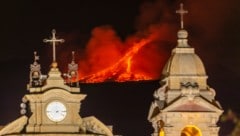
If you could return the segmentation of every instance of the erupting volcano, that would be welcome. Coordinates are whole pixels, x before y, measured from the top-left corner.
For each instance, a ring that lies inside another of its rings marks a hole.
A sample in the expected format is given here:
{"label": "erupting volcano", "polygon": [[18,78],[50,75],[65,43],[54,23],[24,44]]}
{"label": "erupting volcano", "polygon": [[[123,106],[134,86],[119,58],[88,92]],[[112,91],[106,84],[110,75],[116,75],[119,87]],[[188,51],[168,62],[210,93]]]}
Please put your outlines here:
{"label": "erupting volcano", "polygon": [[145,33],[137,32],[136,34],[129,36],[123,40],[116,34],[115,30],[108,26],[97,27],[92,30],[92,34],[90,39],[87,43],[85,47],[86,47],[82,52],[80,58],[78,62],[79,68],[79,76],[78,78],[79,82],[86,83],[114,82],[140,81],[147,80],[155,80],[160,78],[161,72],[166,61],[169,56],[172,43],[173,36],[169,33],[169,29],[174,29],[168,24],[161,24],[159,25],[153,25],[147,30],[143,32]]}
{"label": "erupting volcano", "polygon": [[100,71],[94,74],[80,78],[80,82],[92,83],[108,81],[116,81],[118,82],[131,81],[149,80],[153,79],[149,76],[144,74],[145,73],[136,72],[135,74],[133,67],[132,67],[134,60],[134,56],[146,45],[151,41],[144,39],[139,42],[135,43],[125,54],[123,57],[118,60],[115,64]]}

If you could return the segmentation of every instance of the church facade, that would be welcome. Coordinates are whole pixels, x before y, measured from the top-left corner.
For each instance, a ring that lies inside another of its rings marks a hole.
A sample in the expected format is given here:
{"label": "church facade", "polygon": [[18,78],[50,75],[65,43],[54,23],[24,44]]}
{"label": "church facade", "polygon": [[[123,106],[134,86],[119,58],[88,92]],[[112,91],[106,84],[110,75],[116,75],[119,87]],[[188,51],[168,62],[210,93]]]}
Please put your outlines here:
{"label": "church facade", "polygon": [[[34,63],[30,65],[30,81],[28,85],[29,93],[25,95],[22,99],[21,108],[21,112],[22,116],[14,121],[3,127],[0,131],[0,136],[43,136],[98,136],[102,135],[107,136],[113,136],[112,130],[112,126],[107,126],[99,120],[93,116],[87,117],[81,117],[79,113],[81,109],[81,101],[85,99],[86,95],[80,93],[80,88],[77,82],[75,82],[78,75],[78,65],[74,61],[74,52],[72,62],[68,66],[68,73],[62,74],[57,66],[56,58],[55,45],[58,42],[64,42],[64,39],[56,39],[55,35],[56,31],[52,30],[52,39],[45,39],[44,42],[50,42],[53,46],[53,60],[51,68],[47,76],[41,73],[41,67],[36,60],[40,59],[34,51]],[[67,82],[63,79],[63,75],[67,77]]]}
{"label": "church facade", "polygon": [[176,12],[181,14],[181,30],[178,31],[178,42],[177,47],[172,50],[172,54],[165,66],[162,72],[162,78],[160,82],[161,87],[154,92],[154,100],[151,105],[149,112],[148,119],[151,123],[154,129],[152,136],[218,136],[219,127],[217,126],[217,122],[220,116],[223,112],[220,104],[215,99],[216,94],[215,90],[207,85],[207,80],[208,76],[206,74],[205,68],[201,60],[195,52],[193,48],[189,46],[188,41],[188,32],[184,30],[183,23],[183,15],[188,11],[183,10],[183,6],[181,3],[181,9]]}

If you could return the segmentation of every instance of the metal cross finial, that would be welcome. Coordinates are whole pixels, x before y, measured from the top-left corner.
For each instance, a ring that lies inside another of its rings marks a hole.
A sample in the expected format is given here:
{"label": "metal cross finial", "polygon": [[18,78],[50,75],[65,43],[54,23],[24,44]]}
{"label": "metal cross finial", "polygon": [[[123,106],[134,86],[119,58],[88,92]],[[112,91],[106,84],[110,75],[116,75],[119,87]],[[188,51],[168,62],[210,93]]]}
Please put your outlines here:
{"label": "metal cross finial", "polygon": [[53,61],[55,64],[56,60],[56,43],[59,43],[57,42],[62,43],[64,42],[64,39],[56,39],[56,31],[54,28],[52,31],[52,38],[50,39],[44,39],[43,42],[47,43],[51,43],[53,46]]}
{"label": "metal cross finial", "polygon": [[72,63],[76,62],[75,61],[75,53],[76,52],[72,51]]}
{"label": "metal cross finial", "polygon": [[184,27],[184,23],[183,18],[184,14],[187,14],[189,12],[186,10],[184,10],[183,5],[183,3],[180,4],[180,9],[175,12],[179,14],[180,14],[181,20],[181,29],[185,28]]}
{"label": "metal cross finial", "polygon": [[34,62],[36,63],[38,59],[39,61],[39,56],[37,56],[37,52],[35,50],[34,53]]}

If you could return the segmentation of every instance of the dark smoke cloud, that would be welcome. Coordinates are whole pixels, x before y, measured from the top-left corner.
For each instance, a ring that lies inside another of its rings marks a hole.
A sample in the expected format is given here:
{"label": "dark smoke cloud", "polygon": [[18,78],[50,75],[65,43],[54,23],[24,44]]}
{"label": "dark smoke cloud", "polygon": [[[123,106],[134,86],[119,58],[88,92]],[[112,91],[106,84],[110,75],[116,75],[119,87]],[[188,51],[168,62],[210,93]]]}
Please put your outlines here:
{"label": "dark smoke cloud", "polygon": [[174,7],[172,4],[165,0],[155,0],[157,1],[146,2],[142,4],[139,10],[140,10],[140,14],[137,16],[136,21],[136,28],[139,30],[143,30],[155,24],[161,24],[165,23],[172,24],[177,23],[175,22],[174,11],[176,10],[172,8]]}

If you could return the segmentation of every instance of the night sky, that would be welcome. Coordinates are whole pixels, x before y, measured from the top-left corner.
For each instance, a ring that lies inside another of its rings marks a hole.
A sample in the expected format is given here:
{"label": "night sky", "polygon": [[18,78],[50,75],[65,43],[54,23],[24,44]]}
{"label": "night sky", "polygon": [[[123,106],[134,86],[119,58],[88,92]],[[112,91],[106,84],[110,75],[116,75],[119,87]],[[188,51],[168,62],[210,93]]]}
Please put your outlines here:
{"label": "night sky", "polygon": [[[51,52],[52,47],[43,43],[42,40],[49,37],[52,29],[56,29],[59,37],[63,38],[67,41],[57,48],[58,54],[57,59],[59,62],[61,71],[66,70],[67,65],[63,63],[72,61],[70,57],[62,60],[61,55],[70,54],[73,49],[78,54],[76,59],[80,59],[82,54],[86,48],[87,43],[91,37],[91,33],[94,28],[104,26],[110,26],[115,31],[119,38],[123,41],[129,37],[145,30],[150,26],[154,24],[168,24],[168,32],[165,41],[163,37],[162,44],[166,43],[167,48],[161,49],[169,56],[176,43],[176,34],[179,27],[179,16],[175,14],[175,10],[179,8],[179,5],[182,1],[189,12],[185,17],[185,27],[189,33],[189,44],[193,47],[204,63],[208,76],[208,82],[209,86],[215,89],[217,94],[216,98],[221,104],[225,110],[231,109],[240,114],[240,87],[239,83],[240,79],[240,15],[239,0],[213,0],[194,0],[196,1],[184,0],[180,1],[174,0],[104,0],[59,1],[55,0],[50,1],[13,0],[11,1],[0,1],[0,68],[1,82],[0,89],[1,93],[0,98],[0,124],[4,125],[20,116],[20,108],[21,98],[27,93],[26,86],[29,80],[29,66],[33,61],[33,52],[38,51],[43,73],[47,73],[52,59]],[[147,117],[150,105],[153,98],[152,93],[159,87],[158,80],[151,81],[116,83],[112,82],[93,84],[89,84],[81,83],[81,92],[87,94],[87,98],[83,101],[80,115],[83,117],[94,115],[100,120],[108,125],[113,125],[114,133],[126,136],[144,136],[152,134],[151,124],[147,122]],[[225,127],[220,130],[222,136],[226,136],[230,131],[231,127],[221,123],[220,124]]]}

